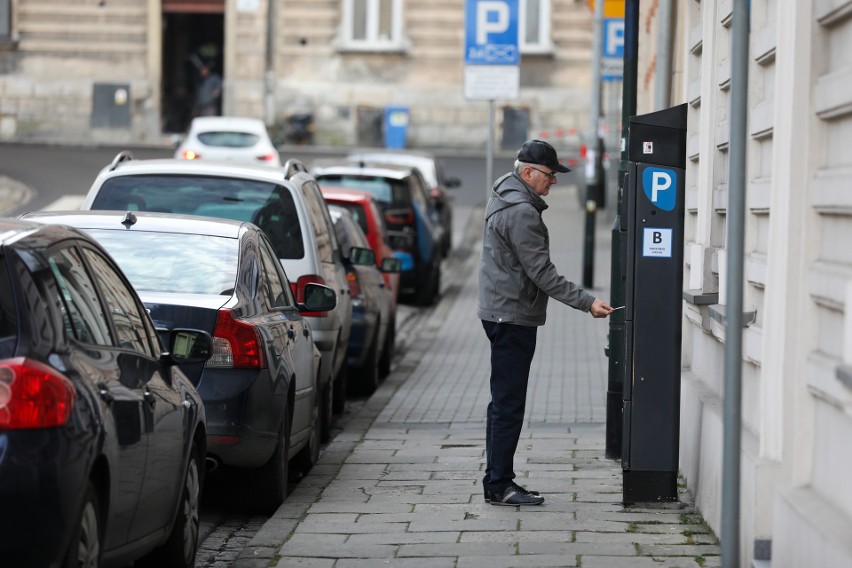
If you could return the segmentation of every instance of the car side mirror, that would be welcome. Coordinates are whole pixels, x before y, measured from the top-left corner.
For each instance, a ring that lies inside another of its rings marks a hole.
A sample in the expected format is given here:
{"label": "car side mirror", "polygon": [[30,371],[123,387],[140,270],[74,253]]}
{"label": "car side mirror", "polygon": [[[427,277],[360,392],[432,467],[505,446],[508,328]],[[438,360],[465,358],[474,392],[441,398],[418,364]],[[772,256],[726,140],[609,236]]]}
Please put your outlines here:
{"label": "car side mirror", "polygon": [[376,261],[374,252],[370,249],[362,247],[351,247],[349,250],[349,260],[352,265],[362,265],[366,266],[370,265],[374,265]]}
{"label": "car side mirror", "polygon": [[402,263],[401,259],[394,257],[387,257],[382,260],[380,268],[380,271],[384,273],[397,273],[401,272],[402,267]]}
{"label": "car side mirror", "polygon": [[169,338],[168,353],[166,354],[169,363],[181,365],[189,364],[202,363],[208,360],[212,353],[212,337],[206,331],[184,328],[177,328],[170,331]]}
{"label": "car side mirror", "polygon": [[300,312],[310,311],[311,312],[326,312],[334,309],[337,304],[335,291],[327,286],[314,283],[306,283],[304,290],[304,302],[297,305]]}

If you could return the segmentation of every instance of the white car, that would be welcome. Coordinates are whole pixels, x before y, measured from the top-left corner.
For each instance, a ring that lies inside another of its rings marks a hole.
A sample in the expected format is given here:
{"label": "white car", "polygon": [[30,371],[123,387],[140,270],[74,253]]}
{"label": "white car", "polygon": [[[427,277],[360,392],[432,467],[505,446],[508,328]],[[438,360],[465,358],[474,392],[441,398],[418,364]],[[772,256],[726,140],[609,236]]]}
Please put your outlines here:
{"label": "white car", "polygon": [[252,118],[212,116],[212,117],[195,117],[190,126],[188,134],[176,151],[175,158],[189,160],[212,160],[264,165],[280,167],[280,157],[268,134],[265,124],[261,120]]}
{"label": "white car", "polygon": [[331,430],[332,412],[341,413],[345,410],[346,390],[346,354],[351,328],[351,295],[342,256],[328,209],[315,179],[298,160],[288,160],[281,169],[216,162],[192,161],[170,159],[134,160],[130,152],[122,152],[100,172],[81,206],[82,210],[150,211],[224,218],[254,223],[266,233],[291,283],[297,302],[304,302],[305,286],[309,283],[326,284],[337,293],[337,306],[329,312],[303,312],[313,331],[313,338],[321,354],[320,383],[322,441],[327,441]]}

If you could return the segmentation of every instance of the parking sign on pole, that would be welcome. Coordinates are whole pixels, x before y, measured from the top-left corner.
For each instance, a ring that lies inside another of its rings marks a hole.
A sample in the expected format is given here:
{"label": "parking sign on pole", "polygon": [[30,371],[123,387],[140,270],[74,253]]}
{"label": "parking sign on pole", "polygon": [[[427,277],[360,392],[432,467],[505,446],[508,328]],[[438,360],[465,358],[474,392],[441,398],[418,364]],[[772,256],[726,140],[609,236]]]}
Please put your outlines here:
{"label": "parking sign on pole", "polygon": [[466,0],[465,15],[465,97],[474,100],[517,99],[519,94],[519,63],[520,59],[518,41],[518,0]]}

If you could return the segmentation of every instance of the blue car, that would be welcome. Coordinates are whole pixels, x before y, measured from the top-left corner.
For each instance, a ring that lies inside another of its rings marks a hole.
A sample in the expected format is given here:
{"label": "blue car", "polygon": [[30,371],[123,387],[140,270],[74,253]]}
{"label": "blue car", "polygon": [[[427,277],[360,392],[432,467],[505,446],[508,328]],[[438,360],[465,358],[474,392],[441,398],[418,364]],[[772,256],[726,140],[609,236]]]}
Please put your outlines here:
{"label": "blue car", "polygon": [[199,532],[199,504],[203,483],[207,433],[205,411],[201,398],[177,365],[204,363],[212,352],[212,338],[203,331],[175,328],[168,336],[168,351],[162,347],[153,323],[128,280],[103,248],[86,234],[69,227],[3,219],[0,226],[0,565],[18,568],[68,566],[122,566],[148,554],[159,566],[193,567]]}
{"label": "blue car", "polygon": [[441,262],[443,255],[444,230],[441,225],[440,214],[427,192],[428,186],[418,168],[404,166],[356,164],[352,165],[337,165],[313,168],[312,172],[317,181],[325,188],[338,187],[366,191],[372,194],[380,204],[387,228],[391,231],[404,233],[408,238],[406,244],[400,246],[402,264],[400,298],[425,306],[434,305],[440,297],[441,277]]}

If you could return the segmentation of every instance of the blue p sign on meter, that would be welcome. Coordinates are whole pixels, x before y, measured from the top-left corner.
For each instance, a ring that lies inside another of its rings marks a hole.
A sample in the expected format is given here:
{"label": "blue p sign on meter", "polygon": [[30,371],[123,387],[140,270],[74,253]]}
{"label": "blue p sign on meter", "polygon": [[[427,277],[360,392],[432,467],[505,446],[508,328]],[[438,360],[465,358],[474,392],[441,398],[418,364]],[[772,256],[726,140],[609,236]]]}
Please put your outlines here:
{"label": "blue p sign on meter", "polygon": [[519,65],[518,32],[518,0],[466,0],[465,37],[465,65]]}

